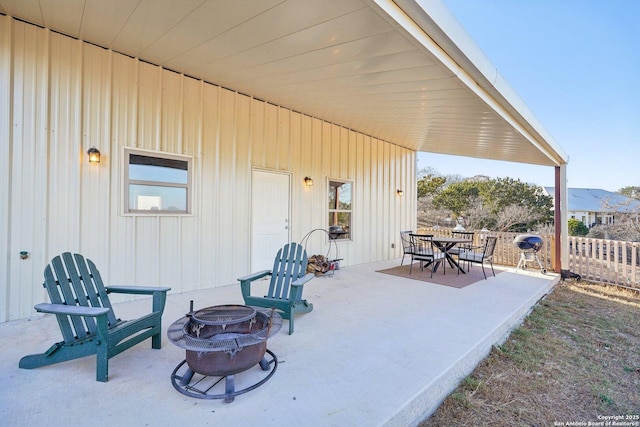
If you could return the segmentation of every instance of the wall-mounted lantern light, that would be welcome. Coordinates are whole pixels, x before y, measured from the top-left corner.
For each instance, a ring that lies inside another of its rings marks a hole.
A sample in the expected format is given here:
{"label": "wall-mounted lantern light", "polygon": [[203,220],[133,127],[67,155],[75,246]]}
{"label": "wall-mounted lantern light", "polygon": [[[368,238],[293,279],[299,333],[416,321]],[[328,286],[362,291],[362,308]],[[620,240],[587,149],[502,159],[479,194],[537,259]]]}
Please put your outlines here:
{"label": "wall-mounted lantern light", "polygon": [[91,147],[88,151],[89,159],[89,163],[100,163],[100,159],[101,155],[99,150],[95,147]]}
{"label": "wall-mounted lantern light", "polygon": [[404,194],[403,190],[399,189],[397,189],[396,194],[399,196],[403,196]]}
{"label": "wall-mounted lantern light", "polygon": [[308,176],[304,178],[304,182],[306,186],[313,186],[313,181],[311,177]]}

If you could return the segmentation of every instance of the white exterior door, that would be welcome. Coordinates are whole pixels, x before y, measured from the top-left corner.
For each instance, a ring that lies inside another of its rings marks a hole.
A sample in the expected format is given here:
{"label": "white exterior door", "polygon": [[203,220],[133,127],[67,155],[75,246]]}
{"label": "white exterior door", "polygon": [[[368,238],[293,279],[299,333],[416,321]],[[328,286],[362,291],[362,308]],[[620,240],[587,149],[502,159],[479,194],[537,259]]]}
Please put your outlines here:
{"label": "white exterior door", "polygon": [[289,242],[290,185],[290,174],[255,170],[252,173],[252,228],[251,251],[251,271],[258,271],[272,268],[274,259],[278,250]]}

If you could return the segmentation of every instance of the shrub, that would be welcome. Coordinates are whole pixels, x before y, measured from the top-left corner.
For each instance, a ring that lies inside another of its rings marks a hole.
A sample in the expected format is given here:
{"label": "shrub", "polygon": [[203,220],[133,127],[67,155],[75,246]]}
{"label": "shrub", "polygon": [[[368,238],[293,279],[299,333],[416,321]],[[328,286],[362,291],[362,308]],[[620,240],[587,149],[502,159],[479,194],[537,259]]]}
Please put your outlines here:
{"label": "shrub", "polygon": [[578,220],[574,218],[568,220],[568,231],[569,235],[574,236],[586,236],[589,232],[589,230],[585,224]]}

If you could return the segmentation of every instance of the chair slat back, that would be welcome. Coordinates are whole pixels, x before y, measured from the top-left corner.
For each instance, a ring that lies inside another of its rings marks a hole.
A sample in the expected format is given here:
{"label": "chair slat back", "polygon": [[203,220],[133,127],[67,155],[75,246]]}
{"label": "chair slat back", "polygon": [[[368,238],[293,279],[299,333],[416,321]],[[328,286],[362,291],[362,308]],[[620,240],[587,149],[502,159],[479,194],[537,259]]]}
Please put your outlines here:
{"label": "chair slat back", "polygon": [[433,256],[434,253],[433,234],[413,234],[413,233],[409,235],[410,239],[411,249],[411,253],[418,256]]}
{"label": "chair slat back", "polygon": [[474,233],[476,232],[470,231],[452,231],[452,237],[458,238],[473,239]]}
{"label": "chair slat back", "polygon": [[486,242],[484,250],[483,258],[486,260],[490,259],[493,255],[496,245],[497,241],[497,237],[495,236],[490,236],[486,238]]}
{"label": "chair slat back", "polygon": [[403,250],[405,253],[409,253],[411,250],[411,237],[412,231],[410,230],[408,231],[401,231],[400,233]]}
{"label": "chair slat back", "polygon": [[306,274],[307,262],[307,256],[306,252],[302,246],[296,243],[291,243],[286,245],[278,251],[275,259],[267,297],[286,300],[289,299],[290,285],[291,283]]}
{"label": "chair slat back", "polygon": [[469,243],[460,244],[456,247],[463,249],[467,249],[472,247],[473,245],[474,233],[473,231],[452,231],[452,237],[455,238],[469,239],[472,241]]}
{"label": "chair slat back", "polygon": [[[44,275],[45,279],[44,286],[47,290],[50,299],[53,304],[63,304],[73,306],[96,307],[102,307],[111,309],[107,316],[109,325],[115,325],[117,321],[100,275],[94,263],[90,260],[86,260],[82,255],[65,252],[61,255],[53,258],[50,264],[45,268]],[[94,318],[76,316],[56,315],[65,342],[70,343],[76,340],[95,334],[96,330],[96,324]]]}

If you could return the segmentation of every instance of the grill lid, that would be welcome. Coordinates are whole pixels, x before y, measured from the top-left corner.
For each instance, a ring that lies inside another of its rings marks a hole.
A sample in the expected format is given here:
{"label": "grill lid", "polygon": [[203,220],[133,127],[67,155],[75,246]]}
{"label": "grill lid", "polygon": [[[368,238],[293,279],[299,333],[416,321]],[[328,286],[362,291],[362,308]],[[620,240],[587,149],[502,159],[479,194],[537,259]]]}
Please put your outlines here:
{"label": "grill lid", "polygon": [[543,244],[543,240],[541,237],[534,235],[519,235],[514,238],[514,245],[518,247],[521,250],[531,250],[536,252],[540,250]]}

